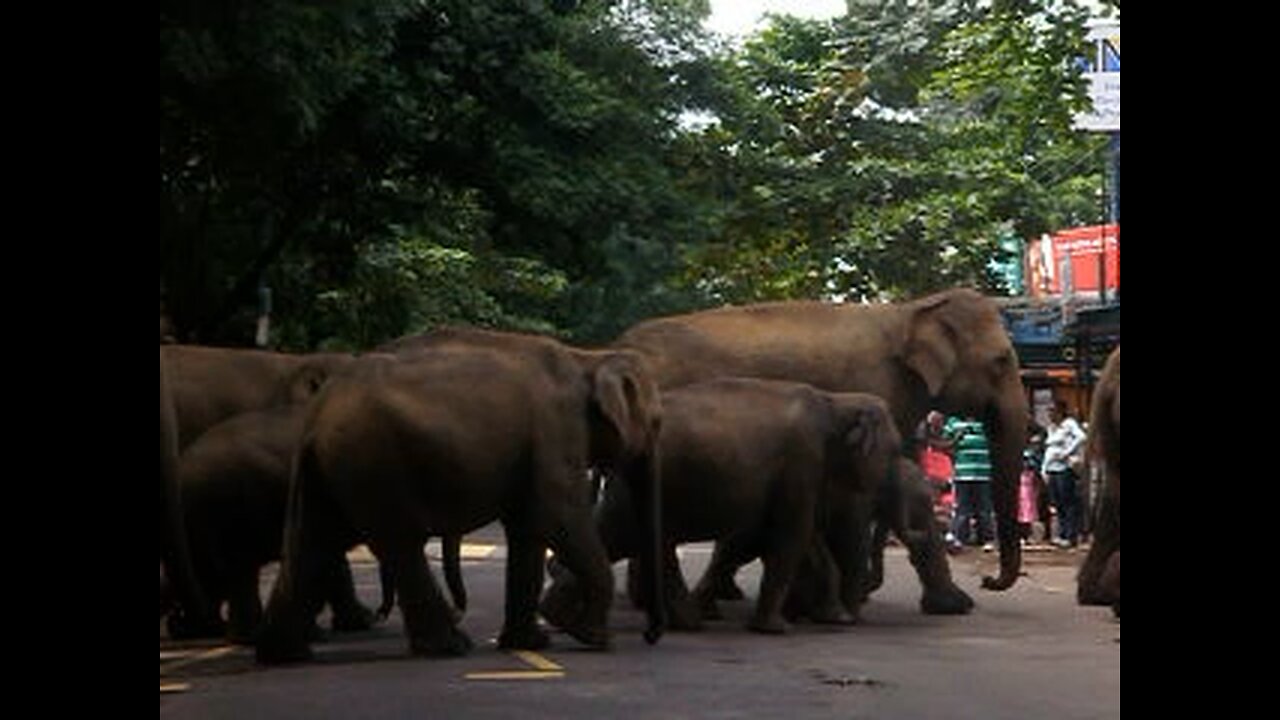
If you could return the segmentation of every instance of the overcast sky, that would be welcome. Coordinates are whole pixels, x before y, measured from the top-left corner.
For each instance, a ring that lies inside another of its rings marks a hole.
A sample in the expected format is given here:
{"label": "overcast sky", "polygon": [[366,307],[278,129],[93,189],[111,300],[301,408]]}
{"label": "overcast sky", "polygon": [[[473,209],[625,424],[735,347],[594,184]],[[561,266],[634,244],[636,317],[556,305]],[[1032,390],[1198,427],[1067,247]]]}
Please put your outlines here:
{"label": "overcast sky", "polygon": [[712,13],[707,22],[709,28],[719,33],[742,36],[752,31],[765,12],[784,13],[807,18],[832,18],[845,12],[845,0],[711,0]]}

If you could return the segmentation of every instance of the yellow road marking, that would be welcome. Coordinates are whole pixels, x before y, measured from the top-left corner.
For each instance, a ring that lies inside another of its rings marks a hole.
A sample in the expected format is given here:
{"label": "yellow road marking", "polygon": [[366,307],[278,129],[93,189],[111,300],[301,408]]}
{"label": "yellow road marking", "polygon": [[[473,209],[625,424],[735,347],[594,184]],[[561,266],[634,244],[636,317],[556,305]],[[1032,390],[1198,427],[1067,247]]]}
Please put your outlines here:
{"label": "yellow road marking", "polygon": [[[490,544],[470,543],[461,543],[460,548],[460,560],[481,560],[491,558],[495,553],[498,546]],[[355,548],[346,555],[351,562],[362,563],[376,562],[376,558],[367,546],[362,545]],[[426,550],[429,557],[436,560],[441,559],[441,547],[438,541],[433,541],[427,544]]]}
{"label": "yellow road marking", "polygon": [[160,694],[185,692],[189,690],[191,686],[187,683],[160,683]]}
{"label": "yellow road marking", "polygon": [[515,650],[512,654],[529,665],[540,671],[562,671],[563,667],[535,652],[524,650]]}
{"label": "yellow road marking", "polygon": [[160,673],[169,672],[187,666],[225,656],[237,650],[236,646],[228,645],[219,647],[178,660],[160,665]]}
{"label": "yellow road marking", "polygon": [[460,547],[460,558],[464,560],[486,559],[493,555],[498,546],[493,545],[473,544],[463,543]]}
{"label": "yellow road marking", "polygon": [[564,678],[565,674],[563,667],[536,652],[524,650],[510,651],[511,655],[535,669],[536,670],[506,671],[489,671],[469,673],[464,676],[467,680],[534,680]]}
{"label": "yellow road marking", "polygon": [[466,674],[465,678],[469,680],[533,680],[563,678],[565,673],[561,671],[501,671],[499,672],[479,672]]}

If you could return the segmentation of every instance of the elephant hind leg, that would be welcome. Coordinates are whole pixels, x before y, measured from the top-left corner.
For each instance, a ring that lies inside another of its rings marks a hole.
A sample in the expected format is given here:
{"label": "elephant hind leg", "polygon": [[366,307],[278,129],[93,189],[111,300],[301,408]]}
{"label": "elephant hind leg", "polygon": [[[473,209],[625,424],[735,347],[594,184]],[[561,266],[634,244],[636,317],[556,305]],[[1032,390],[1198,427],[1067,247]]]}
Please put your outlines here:
{"label": "elephant hind leg", "polygon": [[[693,591],[692,596],[704,621],[722,619],[723,615],[718,607],[717,600],[724,599],[721,591],[726,583],[733,586],[733,577],[738,568],[756,558],[754,537],[741,533],[720,539],[716,542],[710,563]],[[739,589],[739,596],[743,597]]]}
{"label": "elephant hind leg", "polygon": [[352,632],[369,630],[374,626],[375,614],[357,599],[354,580],[349,563],[344,553],[337,553],[327,562],[326,575],[327,590],[326,597],[333,612],[332,626],[335,632]]}
{"label": "elephant hind leg", "polygon": [[459,656],[467,654],[474,646],[470,638],[455,625],[450,608],[432,574],[422,550],[423,542],[419,540],[399,544],[379,551],[379,555],[390,565],[397,589],[411,652],[416,655],[429,656]]}

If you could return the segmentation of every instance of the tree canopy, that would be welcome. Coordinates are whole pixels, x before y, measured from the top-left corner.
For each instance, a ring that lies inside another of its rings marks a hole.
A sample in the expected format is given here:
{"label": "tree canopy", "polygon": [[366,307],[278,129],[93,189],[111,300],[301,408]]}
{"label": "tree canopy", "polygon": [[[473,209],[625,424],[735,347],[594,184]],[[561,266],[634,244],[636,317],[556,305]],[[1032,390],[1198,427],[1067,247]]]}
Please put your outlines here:
{"label": "tree canopy", "polygon": [[1102,142],[1070,129],[1070,116],[1085,100],[1074,56],[1080,52],[1084,12],[1072,2],[967,2],[963,0],[850,0],[847,15],[826,23],[779,17],[739,46],[704,31],[707,0],[350,0],[346,2],[197,0],[161,3],[161,299],[180,340],[227,344],[250,343],[263,287],[271,288],[272,345],[289,349],[360,348],[446,322],[534,330],[585,343],[604,341],[643,317],[729,302],[795,297],[900,298],[960,283],[1001,291],[990,264],[1004,252],[1000,240],[1098,219]]}

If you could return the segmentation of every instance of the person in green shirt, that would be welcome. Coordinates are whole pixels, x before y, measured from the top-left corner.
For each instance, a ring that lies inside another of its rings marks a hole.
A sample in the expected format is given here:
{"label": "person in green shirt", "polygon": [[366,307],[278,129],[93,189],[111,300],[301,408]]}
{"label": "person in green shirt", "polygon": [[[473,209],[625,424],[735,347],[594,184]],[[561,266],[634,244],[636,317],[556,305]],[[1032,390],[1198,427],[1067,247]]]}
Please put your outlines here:
{"label": "person in green shirt", "polygon": [[[991,463],[986,434],[982,422],[973,419],[953,417],[946,422],[945,433],[952,440],[954,449],[954,483],[956,495],[956,510],[951,531],[957,544],[982,545],[984,552],[993,551],[995,533],[991,486]],[[976,536],[971,525],[976,527]]]}

